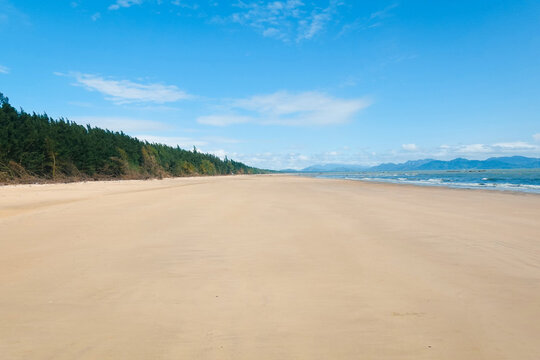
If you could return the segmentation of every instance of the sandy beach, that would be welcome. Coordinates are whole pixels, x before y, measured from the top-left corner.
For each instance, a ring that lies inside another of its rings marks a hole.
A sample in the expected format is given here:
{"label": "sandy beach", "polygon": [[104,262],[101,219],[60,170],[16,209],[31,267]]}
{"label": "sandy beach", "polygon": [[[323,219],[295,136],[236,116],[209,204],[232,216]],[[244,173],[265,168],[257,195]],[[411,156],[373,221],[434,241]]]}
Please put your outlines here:
{"label": "sandy beach", "polygon": [[0,359],[384,359],[540,359],[540,195],[393,185],[272,175],[12,186],[0,187]]}

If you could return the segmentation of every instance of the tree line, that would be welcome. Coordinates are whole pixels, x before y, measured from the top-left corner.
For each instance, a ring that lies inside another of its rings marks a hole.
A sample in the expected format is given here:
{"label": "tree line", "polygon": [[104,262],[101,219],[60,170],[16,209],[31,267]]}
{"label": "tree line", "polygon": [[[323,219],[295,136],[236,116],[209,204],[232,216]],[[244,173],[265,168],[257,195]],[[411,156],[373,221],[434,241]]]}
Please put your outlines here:
{"label": "tree line", "polygon": [[226,158],[222,160],[216,156],[199,152],[195,148],[191,151],[165,145],[143,141],[125,134],[87,125],[83,126],[62,118],[53,120],[46,114],[29,114],[22,110],[18,111],[10,105],[7,97],[0,92],[0,182],[26,182],[40,179],[55,180],[75,180],[115,178],[136,179],[205,175],[252,174],[266,172]]}

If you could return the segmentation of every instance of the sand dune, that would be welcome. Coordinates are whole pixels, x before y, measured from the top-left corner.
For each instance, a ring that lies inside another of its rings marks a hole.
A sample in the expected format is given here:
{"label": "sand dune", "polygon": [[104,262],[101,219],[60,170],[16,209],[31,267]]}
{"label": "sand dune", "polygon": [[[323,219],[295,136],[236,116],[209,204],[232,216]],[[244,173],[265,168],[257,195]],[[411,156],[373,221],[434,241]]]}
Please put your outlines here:
{"label": "sand dune", "polygon": [[540,195],[373,184],[338,180],[321,180],[288,176],[225,177],[1,187],[0,197],[0,359],[444,359],[540,359]]}

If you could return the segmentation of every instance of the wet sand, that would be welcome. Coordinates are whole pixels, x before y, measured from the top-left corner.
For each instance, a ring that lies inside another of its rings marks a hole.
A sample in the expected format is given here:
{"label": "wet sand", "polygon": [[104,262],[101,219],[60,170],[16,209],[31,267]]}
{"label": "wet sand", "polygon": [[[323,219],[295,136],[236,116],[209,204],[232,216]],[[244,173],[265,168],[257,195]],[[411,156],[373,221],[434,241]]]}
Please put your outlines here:
{"label": "wet sand", "polygon": [[312,179],[289,176],[240,176],[224,177],[0,187],[0,359],[426,359],[540,359],[540,199],[538,195]]}

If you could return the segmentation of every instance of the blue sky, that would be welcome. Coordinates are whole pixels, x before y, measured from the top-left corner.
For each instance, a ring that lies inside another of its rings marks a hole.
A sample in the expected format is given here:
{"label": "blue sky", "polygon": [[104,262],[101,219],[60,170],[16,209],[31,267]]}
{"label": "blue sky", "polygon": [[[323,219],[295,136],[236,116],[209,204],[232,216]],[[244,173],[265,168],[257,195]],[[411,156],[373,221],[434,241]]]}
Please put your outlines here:
{"label": "blue sky", "polygon": [[151,141],[196,148],[265,168],[300,168],[318,163],[373,164],[423,158],[451,159],[459,156],[478,160],[492,156],[521,155],[540,157],[540,1],[507,0],[403,1],[291,0],[279,1],[159,0],[0,0],[0,31],[3,49],[0,53],[0,89],[16,107],[124,132]]}

